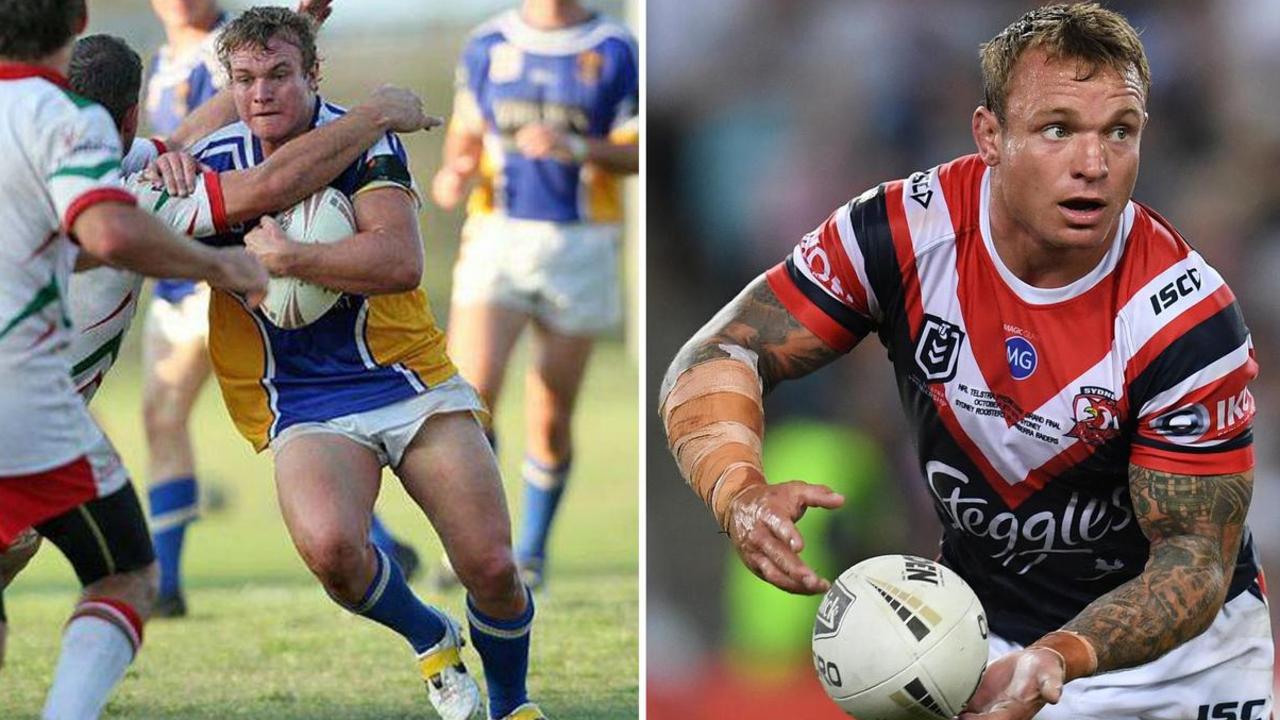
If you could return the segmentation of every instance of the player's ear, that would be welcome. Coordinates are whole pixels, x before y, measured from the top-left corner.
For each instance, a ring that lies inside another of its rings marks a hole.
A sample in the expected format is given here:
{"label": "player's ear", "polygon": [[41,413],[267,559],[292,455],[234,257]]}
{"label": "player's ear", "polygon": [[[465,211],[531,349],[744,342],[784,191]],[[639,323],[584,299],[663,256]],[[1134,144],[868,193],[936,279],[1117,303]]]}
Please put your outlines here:
{"label": "player's ear", "polygon": [[1000,163],[1000,144],[1001,126],[996,114],[986,107],[980,105],[975,110],[972,119],[972,133],[979,155],[985,164],[994,167]]}
{"label": "player's ear", "polygon": [[320,66],[317,60],[307,74],[310,91],[318,93],[319,91],[320,75]]}
{"label": "player's ear", "polygon": [[123,152],[128,155],[129,149],[129,145],[137,133],[139,122],[139,105],[135,102],[125,113],[122,119],[120,130],[124,143]]}

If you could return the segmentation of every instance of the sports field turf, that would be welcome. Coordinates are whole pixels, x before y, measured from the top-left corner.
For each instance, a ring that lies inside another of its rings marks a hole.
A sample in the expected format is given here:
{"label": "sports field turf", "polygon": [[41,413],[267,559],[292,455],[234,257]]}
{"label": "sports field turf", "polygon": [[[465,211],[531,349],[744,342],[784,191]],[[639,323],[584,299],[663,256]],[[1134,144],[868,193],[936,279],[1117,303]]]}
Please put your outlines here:
{"label": "sports field turf", "polygon": [[[269,718],[273,720],[432,718],[408,645],[389,630],[344,612],[329,600],[295,554],[278,514],[267,455],[255,456],[233,429],[213,383],[199,401],[192,423],[201,479],[224,490],[228,504],[190,527],[184,570],[191,616],[148,624],[143,652],[104,713],[104,718]],[[638,686],[636,368],[619,343],[600,346],[581,397],[574,476],[552,542],[549,593],[539,596],[529,688],[551,718],[635,718],[638,713]],[[36,717],[56,659],[60,631],[77,593],[74,575],[60,553],[48,545],[4,595],[11,625],[7,664],[0,674],[0,719]],[[93,407],[137,480],[144,477],[136,335]],[[386,476],[378,509],[396,534],[410,540],[429,564],[440,556],[433,533],[392,476]],[[518,503],[522,374],[511,374],[499,418],[509,502]],[[462,592],[435,595],[421,579],[414,586],[423,597],[462,617]],[[469,646],[463,657],[479,677],[479,658]]]}

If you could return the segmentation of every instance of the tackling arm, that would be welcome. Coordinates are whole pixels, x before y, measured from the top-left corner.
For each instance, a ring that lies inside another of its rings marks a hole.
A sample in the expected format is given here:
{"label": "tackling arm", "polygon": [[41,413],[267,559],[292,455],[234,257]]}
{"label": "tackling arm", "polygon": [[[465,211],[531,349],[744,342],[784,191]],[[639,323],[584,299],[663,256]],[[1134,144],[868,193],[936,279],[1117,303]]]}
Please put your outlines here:
{"label": "tackling arm", "polygon": [[250,221],[268,213],[290,207],[315,192],[338,176],[366,150],[375,143],[391,128],[392,119],[373,105],[361,105],[349,111],[341,118],[291,140],[276,151],[261,165],[250,169],[222,173],[219,177],[226,206],[227,221],[232,224]]}
{"label": "tackling arm", "polygon": [[107,263],[153,277],[187,278],[207,281],[214,286],[246,294],[251,306],[256,306],[265,294],[267,277],[261,265],[237,248],[217,249],[205,247],[187,238],[174,235],[159,221],[133,205],[115,202],[102,202],[89,207],[77,216],[71,229],[80,242],[83,249]]}
{"label": "tackling arm", "polygon": [[804,543],[794,525],[808,507],[838,507],[844,499],[825,487],[799,482],[769,485],[764,476],[759,450],[764,424],[761,394],[784,380],[800,377],[830,362],[840,355],[803,326],[786,310],[761,275],[682,347],[668,370],[662,386],[660,404],[669,444],[686,481],[711,509],[721,527],[728,533],[746,566],[763,579],[791,593],[823,593],[830,585],[805,565],[797,555]]}

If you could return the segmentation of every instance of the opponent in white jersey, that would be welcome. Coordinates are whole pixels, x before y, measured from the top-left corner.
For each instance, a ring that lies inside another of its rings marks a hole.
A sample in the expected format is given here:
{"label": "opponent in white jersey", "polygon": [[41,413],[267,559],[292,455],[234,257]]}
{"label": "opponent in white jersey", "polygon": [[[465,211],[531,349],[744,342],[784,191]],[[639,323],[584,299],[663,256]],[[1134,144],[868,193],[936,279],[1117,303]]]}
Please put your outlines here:
{"label": "opponent in white jersey", "polygon": [[978,153],[866,192],[841,208],[703,329],[678,355],[664,383],[663,410],[672,447],[686,477],[712,508],[748,566],[762,578],[792,592],[820,592],[830,587],[799,560],[795,521],[806,507],[836,507],[842,500],[825,488],[800,482],[768,486],[760,468],[761,390],[826,365],[874,331],[888,351],[943,532],[941,559],[974,586],[991,622],[991,662],[962,719],[1207,718],[1214,707],[1257,719],[1269,715],[1274,654],[1263,585],[1245,519],[1252,485],[1253,348],[1234,296],[1218,274],[1155,212],[1131,200],[1150,78],[1143,46],[1122,16],[1091,4],[1051,6],[1030,12],[983,47],[986,99],[972,119]]}
{"label": "opponent in white jersey", "polygon": [[634,38],[624,26],[571,0],[527,0],[474,29],[458,64],[458,88],[442,166],[433,183],[433,197],[444,210],[457,205],[470,178],[478,179],[467,206],[468,215],[453,279],[449,348],[462,373],[474,384],[490,407],[496,406],[512,348],[526,325],[532,324],[535,340],[526,392],[527,419],[522,530],[517,541],[517,555],[526,583],[540,584],[550,528],[570,472],[572,412],[594,338],[621,320],[618,250],[621,238],[623,175],[638,172],[639,55]]}
{"label": "opponent in white jersey", "polygon": [[95,718],[136,653],[154,590],[154,564],[142,513],[122,465],[75,392],[65,349],[72,331],[63,294],[76,254],[72,236],[95,257],[146,273],[184,275],[210,280],[244,293],[255,304],[266,290],[266,272],[240,250],[212,250],[174,236],[134,206],[134,197],[119,186],[120,138],[104,109],[68,91],[65,76],[73,37],[87,21],[84,4],[78,0],[35,4],[13,0],[2,0],[0,6],[0,135],[10,150],[0,158],[0,220],[11,236],[0,253],[0,366],[10,380],[0,391],[0,578],[7,582],[34,550],[30,529],[51,540],[69,558],[86,592],[65,628],[64,646],[42,716],[46,718]]}

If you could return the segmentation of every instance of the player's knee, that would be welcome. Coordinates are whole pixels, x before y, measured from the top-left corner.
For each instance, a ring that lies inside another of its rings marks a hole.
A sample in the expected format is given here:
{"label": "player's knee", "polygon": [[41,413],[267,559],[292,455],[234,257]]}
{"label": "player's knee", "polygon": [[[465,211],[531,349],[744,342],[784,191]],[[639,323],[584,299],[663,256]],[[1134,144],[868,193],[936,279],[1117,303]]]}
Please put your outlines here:
{"label": "player's knee", "polygon": [[544,464],[557,465],[570,457],[572,445],[571,418],[567,412],[561,413],[548,412],[540,414],[534,421],[528,441],[530,454]]}
{"label": "player's knee", "polygon": [[138,605],[142,606],[137,610],[149,614],[158,596],[159,591],[160,571],[158,563],[154,561],[142,569],[129,573],[131,583],[134,587]]}
{"label": "player's knee", "polygon": [[37,551],[40,545],[40,537],[32,533],[21,535],[20,541],[15,543],[11,548],[0,554],[0,589],[6,587],[9,583],[28,563]]}
{"label": "player's knee", "polygon": [[509,547],[499,547],[491,551],[479,554],[454,565],[462,583],[473,597],[483,602],[498,602],[510,597],[519,587],[519,580],[513,554]]}
{"label": "player's knee", "polygon": [[159,588],[159,566],[154,561],[139,569],[112,574],[94,582],[85,587],[85,595],[92,597],[108,597],[123,601],[144,617],[148,616],[158,594]]}
{"label": "player's knee", "polygon": [[146,393],[143,410],[145,427],[150,437],[162,437],[177,433],[186,433],[187,417],[182,404],[172,391],[152,388]]}
{"label": "player's knee", "polygon": [[341,598],[346,598],[353,595],[358,598],[365,588],[355,588],[367,550],[366,543],[363,538],[359,539],[342,537],[325,537],[316,539],[303,545],[301,549],[304,560],[312,572],[330,592]]}

